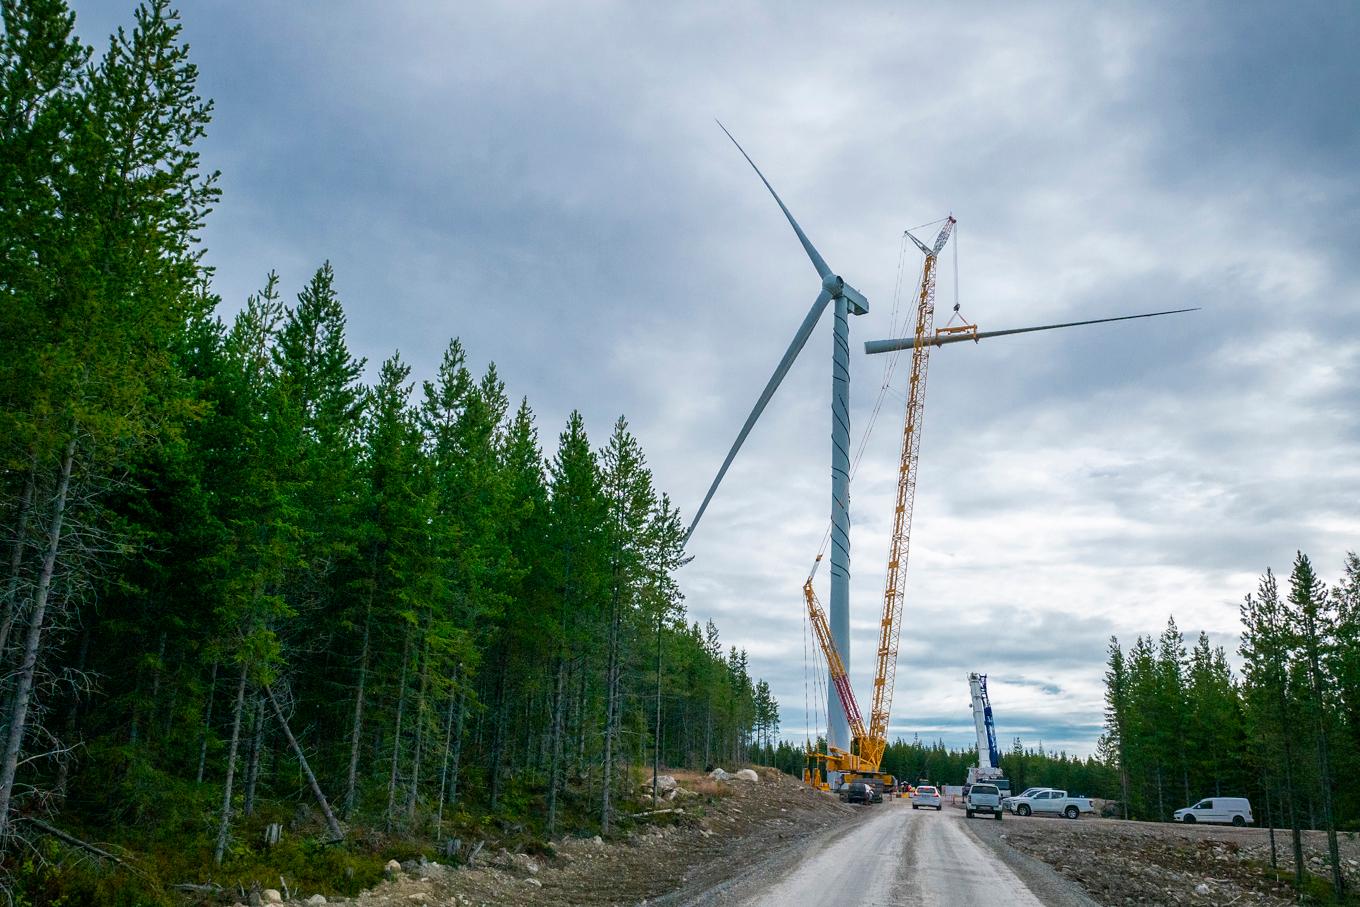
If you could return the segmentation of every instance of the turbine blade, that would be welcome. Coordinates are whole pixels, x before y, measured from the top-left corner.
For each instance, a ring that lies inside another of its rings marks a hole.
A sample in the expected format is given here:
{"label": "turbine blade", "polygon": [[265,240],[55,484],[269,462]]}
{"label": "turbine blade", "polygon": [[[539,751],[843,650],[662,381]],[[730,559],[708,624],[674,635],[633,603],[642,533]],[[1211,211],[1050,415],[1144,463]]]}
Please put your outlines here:
{"label": "turbine blade", "polygon": [[[1187,312],[1200,311],[1199,307],[1091,320],[1031,327],[927,338],[923,345],[936,347],[959,342],[980,340],[1003,336],[1078,326],[1154,317]],[[914,338],[906,338],[869,341],[865,343],[866,354],[876,354],[914,348]]]}
{"label": "turbine blade", "polygon": [[788,220],[820,277],[824,279],[833,273],[822,257],[807,237],[802,229],[782,200],[757,166],[732,135],[720,121],[715,121],[747,160],[770,192]]}
{"label": "turbine blade", "polygon": [[817,297],[737,436],[693,518],[685,536],[686,542],[694,531],[727,471],[745,440],[804,346],[831,298],[829,293],[824,290]]}

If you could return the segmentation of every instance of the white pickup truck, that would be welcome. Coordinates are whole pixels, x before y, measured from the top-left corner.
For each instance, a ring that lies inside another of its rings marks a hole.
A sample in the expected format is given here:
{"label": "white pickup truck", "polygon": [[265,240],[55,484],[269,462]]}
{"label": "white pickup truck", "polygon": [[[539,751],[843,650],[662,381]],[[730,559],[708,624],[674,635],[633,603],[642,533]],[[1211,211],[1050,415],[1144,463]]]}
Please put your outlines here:
{"label": "white pickup truck", "polygon": [[1083,813],[1095,813],[1091,799],[1085,798],[1069,797],[1066,791],[1049,789],[1037,792],[1032,795],[1013,798],[1012,807],[1016,815],[1021,816],[1044,814],[1061,815],[1070,819],[1076,819]]}

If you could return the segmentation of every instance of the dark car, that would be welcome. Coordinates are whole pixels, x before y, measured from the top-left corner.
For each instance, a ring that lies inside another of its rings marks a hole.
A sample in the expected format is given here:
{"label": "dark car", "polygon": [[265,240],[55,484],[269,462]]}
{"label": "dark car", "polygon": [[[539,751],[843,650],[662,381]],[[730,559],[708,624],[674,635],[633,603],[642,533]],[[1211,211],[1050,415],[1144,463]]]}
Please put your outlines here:
{"label": "dark car", "polygon": [[871,804],[874,800],[875,790],[872,785],[861,781],[848,782],[842,789],[841,795],[845,802]]}

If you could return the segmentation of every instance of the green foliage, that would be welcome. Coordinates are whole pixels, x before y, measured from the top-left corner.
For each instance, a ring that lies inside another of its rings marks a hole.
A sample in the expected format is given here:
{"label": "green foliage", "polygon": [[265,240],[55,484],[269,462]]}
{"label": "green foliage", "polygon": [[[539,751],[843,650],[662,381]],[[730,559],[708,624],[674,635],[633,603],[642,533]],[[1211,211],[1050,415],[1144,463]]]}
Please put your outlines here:
{"label": "green foliage", "polygon": [[[75,18],[62,0],[0,0],[0,348],[24,354],[0,357],[0,526],[13,560],[0,607],[3,701],[16,702],[16,674],[34,695],[33,723],[0,722],[16,743],[14,815],[38,811],[75,835],[126,849],[135,872],[61,859],[48,868],[25,865],[15,847],[2,860],[37,903],[159,903],[169,883],[288,878],[306,890],[353,891],[375,879],[383,858],[429,850],[450,836],[542,842],[555,833],[600,830],[629,802],[653,758],[675,767],[744,759],[778,735],[778,705],[737,648],[724,653],[715,628],[689,624],[675,576],[684,560],[681,514],[655,485],[639,441],[619,417],[602,449],[593,448],[580,412],[570,415],[554,450],[545,455],[527,399],[514,407],[494,363],[474,373],[455,339],[429,382],[394,354],[366,381],[366,363],[349,350],[338,274],[328,261],[307,278],[291,305],[276,272],[224,323],[197,240],[218,191],[195,150],[212,114],[168,0],[146,0],[98,58],[75,35]],[[328,844],[322,808],[333,807],[349,824],[344,844]],[[42,575],[53,577],[58,620],[35,610]],[[41,557],[54,516],[59,529],[50,565]],[[282,844],[262,844],[268,823],[285,827]],[[212,867],[219,827],[226,830],[221,868]],[[19,672],[27,645],[38,668]]]}
{"label": "green foliage", "polygon": [[[1172,810],[1213,795],[1249,796],[1258,822],[1290,827],[1293,851],[1300,852],[1299,833],[1304,826],[1327,830],[1332,862],[1337,860],[1336,828],[1359,828],[1360,788],[1353,780],[1360,765],[1357,684],[1360,672],[1357,620],[1360,584],[1360,558],[1353,552],[1346,556],[1342,579],[1330,591],[1316,574],[1309,558],[1300,551],[1291,571],[1286,595],[1269,568],[1240,606],[1242,677],[1234,678],[1223,649],[1213,647],[1203,632],[1189,655],[1173,620],[1155,645],[1150,637],[1140,636],[1127,656],[1112,639],[1106,676],[1106,758],[1118,769],[1124,802],[1131,817],[1167,820]],[[1300,871],[1294,883],[1302,889],[1315,883]],[[1332,877],[1332,891],[1341,891],[1339,872]]]}

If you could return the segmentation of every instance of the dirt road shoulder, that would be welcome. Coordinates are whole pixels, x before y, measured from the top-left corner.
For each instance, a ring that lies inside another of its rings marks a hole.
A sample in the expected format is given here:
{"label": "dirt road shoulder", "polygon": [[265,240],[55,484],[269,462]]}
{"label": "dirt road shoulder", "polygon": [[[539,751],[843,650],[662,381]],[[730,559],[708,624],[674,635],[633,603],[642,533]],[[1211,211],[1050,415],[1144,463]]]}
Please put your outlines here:
{"label": "dirt road shoulder", "polygon": [[965,820],[963,824],[965,829],[1018,876],[1039,901],[1051,907],[1099,907],[1098,903],[1086,894],[1077,883],[1061,874],[1046,863],[1011,846],[1007,832],[1016,824],[1012,821]]}
{"label": "dirt road shoulder", "polygon": [[680,791],[653,814],[626,819],[630,828],[610,841],[594,837],[569,838],[555,843],[548,853],[514,853],[488,848],[473,867],[448,868],[431,862],[406,865],[391,880],[350,900],[328,902],[356,907],[383,907],[387,905],[521,905],[525,907],[564,907],[568,905],[689,904],[751,867],[797,852],[803,842],[842,825],[853,824],[860,811],[772,769],[758,769],[759,781],[718,781],[694,772],[674,772]]}

